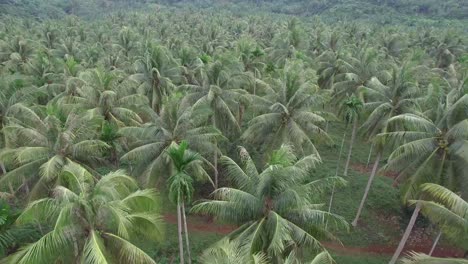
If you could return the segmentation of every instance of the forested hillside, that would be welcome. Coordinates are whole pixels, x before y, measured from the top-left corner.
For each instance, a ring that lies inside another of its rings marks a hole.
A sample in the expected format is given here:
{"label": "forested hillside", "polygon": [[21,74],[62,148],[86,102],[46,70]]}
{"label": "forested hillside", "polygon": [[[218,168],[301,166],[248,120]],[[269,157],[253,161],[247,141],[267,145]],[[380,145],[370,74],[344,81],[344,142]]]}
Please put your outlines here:
{"label": "forested hillside", "polygon": [[0,263],[25,264],[74,263],[97,264],[111,263],[296,264],[468,263],[468,57],[467,6],[460,1],[347,0],[325,1],[222,1],[0,0]]}
{"label": "forested hillside", "polygon": [[330,16],[334,19],[348,19],[371,18],[387,23],[394,23],[396,18],[404,18],[410,20],[418,17],[430,20],[464,20],[468,19],[468,5],[465,1],[455,0],[440,1],[436,0],[415,1],[411,0],[225,0],[221,1],[207,0],[0,0],[0,14],[12,14],[24,16],[31,16],[41,18],[55,18],[62,17],[67,14],[74,14],[89,17],[96,17],[105,12],[138,8],[144,9],[153,4],[169,4],[183,6],[189,5],[204,8],[216,6],[226,6],[246,12],[250,12],[254,6],[257,11],[261,10],[270,12],[302,16],[321,15]]}

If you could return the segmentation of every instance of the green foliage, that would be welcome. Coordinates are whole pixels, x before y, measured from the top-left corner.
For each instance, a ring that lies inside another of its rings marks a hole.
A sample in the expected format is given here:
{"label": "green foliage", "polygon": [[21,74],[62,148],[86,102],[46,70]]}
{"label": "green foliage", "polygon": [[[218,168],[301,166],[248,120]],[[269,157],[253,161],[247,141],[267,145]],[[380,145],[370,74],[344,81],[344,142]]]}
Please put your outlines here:
{"label": "green foliage", "polygon": [[[425,199],[423,213],[446,233],[448,239],[458,242],[451,227],[460,222],[459,209],[445,203],[459,193],[459,201],[466,201],[467,149],[468,132],[466,7],[456,1],[356,0],[161,1],[95,0],[0,0],[0,188],[11,207],[0,212],[0,249],[9,255],[5,262],[22,263],[81,262],[86,263],[171,263],[176,260],[175,239],[187,235],[185,248],[192,249],[194,264],[206,247],[222,237],[184,230],[177,235],[172,225],[168,231],[174,235],[162,244],[153,243],[161,237],[158,203],[154,190],[140,190],[138,186],[156,187],[177,206],[185,223],[185,210],[214,216],[214,220],[237,225],[237,230],[204,254],[200,262],[219,261],[241,263],[330,263],[331,258],[320,242],[339,236],[346,245],[393,244],[400,232],[383,220],[404,218],[399,200]],[[377,151],[383,154],[381,176],[375,178],[361,223],[348,234],[346,220],[353,216],[367,181],[368,164]],[[346,137],[351,121],[353,125],[352,140],[354,146],[347,161],[346,188],[338,174],[341,163],[336,142],[350,143]],[[421,183],[437,183],[453,193],[425,201],[430,195]],[[337,256],[338,263],[384,263],[384,258]],[[326,212],[318,202],[333,203]],[[391,188],[394,175],[401,188]],[[170,202],[164,204],[166,212],[173,212]],[[377,145],[369,154],[370,140]],[[192,206],[191,198],[202,199]]]}

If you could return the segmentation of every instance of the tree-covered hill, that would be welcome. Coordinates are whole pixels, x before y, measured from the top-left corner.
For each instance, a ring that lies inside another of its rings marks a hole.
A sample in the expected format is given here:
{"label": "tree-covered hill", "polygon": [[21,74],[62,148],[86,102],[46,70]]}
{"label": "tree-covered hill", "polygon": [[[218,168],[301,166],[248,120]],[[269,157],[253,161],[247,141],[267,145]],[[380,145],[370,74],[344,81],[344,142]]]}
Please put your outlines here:
{"label": "tree-covered hill", "polygon": [[146,8],[151,4],[187,5],[206,8],[216,6],[222,6],[244,11],[250,11],[254,8],[270,12],[302,16],[321,15],[335,19],[379,19],[384,22],[391,23],[394,19],[409,16],[427,19],[459,19],[464,20],[468,19],[468,5],[466,1],[454,0],[441,1],[435,0],[311,0],[225,0],[221,1],[213,0],[97,0],[0,0],[0,14],[12,14],[22,16],[31,16],[39,18],[57,18],[69,14],[81,15],[88,17],[98,17],[104,12],[119,10],[125,11],[135,8]]}

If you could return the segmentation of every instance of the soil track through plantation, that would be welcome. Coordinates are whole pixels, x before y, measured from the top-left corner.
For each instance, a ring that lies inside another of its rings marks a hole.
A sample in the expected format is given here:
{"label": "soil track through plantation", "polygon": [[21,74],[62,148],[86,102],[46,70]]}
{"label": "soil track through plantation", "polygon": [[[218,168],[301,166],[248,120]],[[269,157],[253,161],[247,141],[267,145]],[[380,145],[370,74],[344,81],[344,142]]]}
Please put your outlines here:
{"label": "soil track through plantation", "polygon": [[[349,255],[353,255],[366,254],[391,256],[395,252],[396,245],[373,245],[365,247],[354,247],[333,242],[323,242],[322,244],[329,250],[342,254]],[[236,226],[218,224],[214,222],[209,218],[197,216],[188,216],[188,229],[193,232],[216,233],[222,235],[226,235],[235,230]],[[463,257],[463,250],[442,247],[438,246],[432,256],[441,257]],[[410,245],[405,247],[405,251],[412,251],[424,253],[428,253],[432,245],[432,241],[427,241],[418,245]],[[177,224],[177,216],[170,214],[164,214],[164,220],[171,224]]]}

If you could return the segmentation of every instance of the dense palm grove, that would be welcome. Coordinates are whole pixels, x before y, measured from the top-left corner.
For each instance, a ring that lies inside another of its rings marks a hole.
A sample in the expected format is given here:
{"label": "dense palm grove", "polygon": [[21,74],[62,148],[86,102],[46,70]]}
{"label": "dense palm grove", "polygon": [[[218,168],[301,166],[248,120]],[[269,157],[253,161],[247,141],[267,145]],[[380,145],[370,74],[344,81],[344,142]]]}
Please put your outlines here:
{"label": "dense palm grove", "polygon": [[[434,263],[468,263],[461,259],[436,259],[422,252],[402,253],[418,217],[424,217],[436,226],[448,243],[468,252],[468,61],[466,31],[420,27],[390,26],[346,22],[326,23],[319,19],[262,14],[245,16],[152,6],[152,12],[115,13],[90,21],[74,16],[44,21],[6,16],[0,18],[0,78],[1,174],[0,248],[4,263],[164,263],[155,251],[165,238],[164,201],[172,201],[177,219],[178,248],[169,263],[335,263],[322,241],[340,241],[339,235],[364,223],[367,199],[378,171],[393,172],[395,185],[399,188],[402,205],[413,213],[391,262]],[[371,173],[366,187],[355,191],[363,194],[354,219],[345,219],[334,208],[334,196],[349,183],[348,174],[357,138],[368,142]],[[194,253],[187,222],[194,215],[206,215],[218,222],[234,225],[235,230],[202,254]],[[318,146],[334,147],[336,170],[325,176],[319,173],[323,162]],[[337,122],[345,125],[342,141],[336,142],[330,137]]]}

